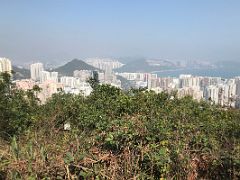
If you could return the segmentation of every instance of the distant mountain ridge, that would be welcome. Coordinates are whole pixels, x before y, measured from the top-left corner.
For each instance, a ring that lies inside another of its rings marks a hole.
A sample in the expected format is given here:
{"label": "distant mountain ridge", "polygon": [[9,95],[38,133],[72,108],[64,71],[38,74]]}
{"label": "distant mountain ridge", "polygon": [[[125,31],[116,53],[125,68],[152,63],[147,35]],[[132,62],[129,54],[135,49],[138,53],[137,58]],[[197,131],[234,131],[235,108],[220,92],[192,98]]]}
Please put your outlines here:
{"label": "distant mountain ridge", "polygon": [[73,60],[69,62],[64,65],[54,69],[51,71],[55,71],[58,72],[60,76],[73,76],[73,72],[76,70],[92,70],[90,71],[96,70],[100,70],[92,66],[81,60],[75,59],[73,59]]}
{"label": "distant mountain ridge", "polygon": [[[168,70],[181,70],[184,74],[184,70],[195,69],[213,69],[216,71],[229,71],[229,72],[234,71],[239,72],[240,62],[238,61],[228,61],[208,62],[196,61],[186,62],[186,66],[181,67],[175,63],[167,60],[155,59],[136,58],[135,60],[129,61],[123,66],[119,68],[114,70],[114,71],[119,72],[136,72],[147,73]],[[102,71],[92,66],[81,60],[75,59],[73,59],[73,60],[61,66],[51,70],[51,71],[55,71],[59,72],[59,76],[73,76],[73,71],[78,70],[97,70]],[[14,65],[13,66],[13,71],[16,73],[12,76],[14,80],[19,79],[29,79],[30,77],[30,71],[31,70]]]}
{"label": "distant mountain ridge", "polygon": [[135,60],[127,63],[123,66],[115,70],[115,71],[120,72],[133,72],[148,73],[156,71],[159,71],[167,69],[172,69],[177,67],[174,63],[167,60],[153,59],[147,59],[142,58]]}

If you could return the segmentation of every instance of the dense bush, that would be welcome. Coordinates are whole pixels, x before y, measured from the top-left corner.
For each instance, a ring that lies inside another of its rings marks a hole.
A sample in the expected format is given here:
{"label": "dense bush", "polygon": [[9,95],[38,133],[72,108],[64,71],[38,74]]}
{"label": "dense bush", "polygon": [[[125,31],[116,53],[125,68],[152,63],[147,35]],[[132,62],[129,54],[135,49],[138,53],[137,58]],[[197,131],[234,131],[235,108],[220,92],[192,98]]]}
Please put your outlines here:
{"label": "dense bush", "polygon": [[[219,107],[210,105],[206,102],[196,102],[190,97],[179,99],[173,94],[162,93],[158,94],[144,90],[131,90],[124,92],[117,88],[107,85],[96,85],[91,95],[87,97],[79,95],[66,94],[62,92],[56,94],[43,105],[39,106],[34,96],[26,97],[22,91],[19,99],[21,116],[25,131],[17,131],[23,133],[11,140],[11,145],[4,141],[1,146],[0,167],[2,176],[11,179],[41,178],[64,179],[162,179],[240,179],[240,111],[235,109],[224,110]],[[14,124],[19,127],[18,114],[11,115]],[[62,126],[66,123],[71,123],[71,131],[64,131]],[[6,113],[12,113],[12,110],[5,109]],[[9,104],[10,107],[15,108],[14,104]],[[2,103],[7,100],[0,99]]]}
{"label": "dense bush", "polygon": [[7,139],[14,136],[19,134],[29,128],[32,123],[34,123],[35,119],[37,115],[36,110],[38,107],[38,103],[37,99],[34,94],[34,91],[38,90],[36,86],[33,90],[30,90],[26,92],[17,89],[13,86],[15,85],[11,83],[11,75],[7,73],[4,73],[0,74],[0,136],[3,138]]}

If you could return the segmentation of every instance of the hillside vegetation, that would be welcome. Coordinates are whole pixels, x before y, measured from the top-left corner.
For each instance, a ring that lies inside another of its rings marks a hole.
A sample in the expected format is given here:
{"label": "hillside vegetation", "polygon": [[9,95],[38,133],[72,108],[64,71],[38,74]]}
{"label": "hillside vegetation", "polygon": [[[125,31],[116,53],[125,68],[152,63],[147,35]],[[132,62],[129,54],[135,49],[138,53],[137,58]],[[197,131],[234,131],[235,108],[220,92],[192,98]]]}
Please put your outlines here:
{"label": "hillside vegetation", "polygon": [[[174,94],[148,92],[140,89],[125,91],[106,85],[95,85],[94,90],[90,96],[86,97],[79,95],[66,94],[62,92],[57,93],[43,105],[39,105],[38,100],[35,96],[40,89],[36,87],[32,90],[25,92],[15,89],[7,74],[3,74],[0,81],[0,179],[240,179],[240,111],[234,109],[224,110],[216,106],[213,106],[206,102],[196,102],[190,97],[179,99]],[[63,131],[64,123],[70,123],[71,130]]]}

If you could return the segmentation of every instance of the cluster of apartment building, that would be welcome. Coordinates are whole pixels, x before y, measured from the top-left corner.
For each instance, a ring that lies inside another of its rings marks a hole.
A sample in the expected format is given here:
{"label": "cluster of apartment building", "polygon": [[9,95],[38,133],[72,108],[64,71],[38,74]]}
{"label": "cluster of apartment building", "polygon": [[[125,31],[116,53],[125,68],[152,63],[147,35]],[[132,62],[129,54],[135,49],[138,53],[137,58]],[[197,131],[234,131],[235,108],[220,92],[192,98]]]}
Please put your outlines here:
{"label": "cluster of apartment building", "polygon": [[30,65],[30,70],[31,78],[29,79],[20,80],[16,80],[16,87],[18,88],[25,89],[23,90],[31,89],[34,85],[38,85],[41,89],[42,90],[38,93],[38,97],[42,103],[43,103],[55,93],[59,92],[60,90],[65,92],[67,93],[80,94],[80,93],[85,96],[86,96],[90,94],[92,90],[91,86],[87,83],[86,82],[87,79],[91,74],[92,73],[84,70],[78,73],[84,75],[84,77],[76,77],[64,76],[60,77],[58,73],[59,72],[51,72],[44,69],[44,65],[41,63],[35,63]]}
{"label": "cluster of apartment building", "polygon": [[106,71],[110,70],[111,72],[114,69],[120,68],[120,67],[124,65],[125,64],[123,64],[117,60],[116,60],[109,58],[89,58],[85,60],[85,62],[99,69]]}
{"label": "cluster of apartment building", "polygon": [[170,92],[176,90],[178,97],[191,96],[198,101],[202,100],[206,100],[212,102],[210,103],[218,104],[222,106],[235,107],[240,108],[240,77],[236,77],[231,79],[224,79],[220,77],[211,77],[195,76],[187,74],[188,75],[181,75],[177,78],[171,77],[158,77],[157,74],[139,73],[119,73],[119,75],[131,81],[135,82],[136,87],[147,87],[149,91],[150,89],[158,93],[164,91]]}
{"label": "cluster of apartment building", "polygon": [[38,85],[41,89],[41,91],[37,93],[38,98],[39,98],[42,103],[46,102],[46,100],[52,96],[52,94],[56,93],[61,89],[63,88],[62,83],[61,85],[58,81],[58,72],[51,72],[44,70],[44,67],[42,63],[35,63],[30,65],[30,72],[31,78],[29,79],[16,80],[15,83],[17,88],[21,89],[26,90],[32,89],[35,85]]}
{"label": "cluster of apartment building", "polygon": [[89,64],[98,69],[102,70],[102,74],[100,71],[99,73],[99,77],[100,83],[105,84],[109,84],[113,86],[115,86],[121,88],[121,81],[117,79],[116,73],[114,73],[114,69],[120,68],[120,67],[124,65],[125,64],[123,64],[117,60],[109,58],[89,58],[84,61]]}
{"label": "cluster of apartment building", "polygon": [[[113,73],[112,68],[114,63],[110,63],[108,68],[106,62],[102,62],[106,65],[104,66],[97,67],[101,70],[100,71],[80,70],[75,70],[72,76],[59,76],[58,72],[54,72],[48,71],[44,69],[44,65],[41,63],[35,63],[30,65],[30,69],[31,77],[30,79],[18,80],[15,82],[17,87],[25,90],[30,89],[35,85],[37,85],[41,88],[41,92],[37,93],[39,98],[43,103],[55,93],[61,90],[67,93],[77,94],[81,94],[88,97],[92,91],[90,84],[86,81],[91,77],[93,77],[93,73],[97,73],[98,79],[101,84],[109,84],[121,88],[121,81],[117,79],[117,76]],[[101,67],[105,67],[102,70]]]}
{"label": "cluster of apartment building", "polygon": [[[101,71],[80,70],[76,70],[73,72],[73,76],[59,76],[58,72],[54,72],[46,71],[42,63],[35,63],[30,65],[31,79],[17,80],[15,82],[17,87],[25,90],[32,89],[34,85],[38,85],[42,91],[38,93],[38,97],[43,103],[55,93],[61,90],[67,93],[80,94],[87,96],[93,91],[90,85],[87,81],[96,72],[98,79],[101,84],[109,84],[121,88],[121,82],[116,76],[121,76],[130,81],[131,81],[135,88],[139,88],[143,87],[158,93],[165,91],[169,92],[176,91],[178,96],[178,97],[191,96],[198,101],[202,100],[206,100],[218,105],[224,106],[240,108],[240,77],[237,77],[229,79],[224,79],[220,77],[211,77],[195,76],[187,74],[178,76],[180,77],[158,77],[157,74],[145,73],[117,73],[113,72],[114,68],[121,66],[118,62],[107,60],[101,62],[99,59],[91,59],[91,63]],[[6,58],[0,58],[0,72],[7,72],[11,73],[12,69],[11,61]]]}

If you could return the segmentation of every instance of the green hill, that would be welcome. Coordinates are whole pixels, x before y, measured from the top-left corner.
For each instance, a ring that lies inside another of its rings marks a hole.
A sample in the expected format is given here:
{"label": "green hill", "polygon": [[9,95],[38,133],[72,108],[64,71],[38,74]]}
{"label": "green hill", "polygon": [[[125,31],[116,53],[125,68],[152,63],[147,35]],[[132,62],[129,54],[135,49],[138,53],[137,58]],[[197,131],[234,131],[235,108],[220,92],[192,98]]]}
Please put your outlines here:
{"label": "green hill", "polygon": [[73,71],[78,70],[98,70],[98,69],[88,64],[81,60],[75,59],[73,59],[73,60],[67,63],[66,64],[55,69],[52,70],[58,72],[60,76],[71,76],[73,75]]}
{"label": "green hill", "polygon": [[22,79],[26,79],[30,78],[30,70],[28,69],[22,68],[15,66],[13,66],[13,69],[14,73],[13,78],[16,80]]}

